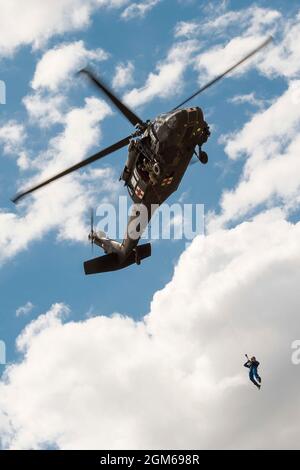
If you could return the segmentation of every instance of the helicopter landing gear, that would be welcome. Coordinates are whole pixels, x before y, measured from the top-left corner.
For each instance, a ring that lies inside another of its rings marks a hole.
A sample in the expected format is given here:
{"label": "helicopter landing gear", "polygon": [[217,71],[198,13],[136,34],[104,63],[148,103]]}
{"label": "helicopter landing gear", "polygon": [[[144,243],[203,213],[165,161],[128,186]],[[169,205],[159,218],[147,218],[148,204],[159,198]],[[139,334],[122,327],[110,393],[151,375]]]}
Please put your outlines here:
{"label": "helicopter landing gear", "polygon": [[153,168],[152,166],[154,174],[157,176],[159,176],[161,171],[160,168],[159,164],[156,162],[155,164],[154,162]]}
{"label": "helicopter landing gear", "polygon": [[198,159],[199,157],[200,162],[203,164],[207,164],[208,162],[208,156],[206,152],[202,151],[200,151],[199,154]]}
{"label": "helicopter landing gear", "polygon": [[206,152],[202,151],[200,145],[198,147],[198,154],[194,149],[194,152],[197,157],[202,164],[207,164],[208,162],[208,156]]}
{"label": "helicopter landing gear", "polygon": [[135,262],[138,266],[139,265],[141,264],[141,260],[140,256],[138,252],[139,251],[135,249]]}

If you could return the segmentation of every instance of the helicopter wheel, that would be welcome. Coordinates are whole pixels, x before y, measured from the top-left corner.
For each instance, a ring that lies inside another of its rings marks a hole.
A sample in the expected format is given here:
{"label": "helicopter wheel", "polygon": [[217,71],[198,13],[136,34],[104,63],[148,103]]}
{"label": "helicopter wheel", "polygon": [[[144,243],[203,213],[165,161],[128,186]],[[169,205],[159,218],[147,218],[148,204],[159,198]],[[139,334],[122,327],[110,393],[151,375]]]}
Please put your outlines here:
{"label": "helicopter wheel", "polygon": [[159,164],[158,163],[154,163],[153,167],[153,171],[156,176],[159,176],[161,171],[160,168]]}
{"label": "helicopter wheel", "polygon": [[142,264],[141,263],[141,259],[139,255],[137,250],[135,250],[135,263],[138,265]]}
{"label": "helicopter wheel", "polygon": [[208,162],[208,156],[206,152],[202,151],[201,151],[199,155],[199,159],[202,164],[207,164]]}

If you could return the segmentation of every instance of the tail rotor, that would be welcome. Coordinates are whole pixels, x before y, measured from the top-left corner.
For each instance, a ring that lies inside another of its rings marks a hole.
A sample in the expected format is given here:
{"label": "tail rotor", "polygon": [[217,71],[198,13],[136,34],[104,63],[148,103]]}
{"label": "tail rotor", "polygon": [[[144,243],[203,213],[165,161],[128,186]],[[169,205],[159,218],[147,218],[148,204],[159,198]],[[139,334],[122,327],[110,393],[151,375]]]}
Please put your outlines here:
{"label": "tail rotor", "polygon": [[93,208],[90,208],[90,232],[88,236],[89,241],[90,240],[92,249],[92,253],[94,250],[94,240],[95,236],[94,225],[94,212]]}

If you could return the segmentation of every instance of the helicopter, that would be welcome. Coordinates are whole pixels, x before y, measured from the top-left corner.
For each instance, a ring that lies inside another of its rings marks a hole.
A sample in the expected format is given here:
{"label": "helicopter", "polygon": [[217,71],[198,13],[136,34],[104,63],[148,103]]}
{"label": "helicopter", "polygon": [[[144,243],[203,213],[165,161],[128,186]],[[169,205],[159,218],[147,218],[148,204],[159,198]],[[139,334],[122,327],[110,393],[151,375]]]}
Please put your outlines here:
{"label": "helicopter", "polygon": [[221,74],[217,76],[170,111],[162,114],[151,120],[144,121],[123,102],[117,96],[90,68],[84,68],[78,73],[87,77],[92,84],[100,90],[117,109],[135,128],[134,132],[117,142],[46,180],[14,196],[12,200],[15,204],[24,197],[56,180],[105,157],[118,150],[128,146],[128,157],[120,178],[124,183],[134,204],[133,209],[129,218],[126,232],[122,242],[109,239],[104,233],[95,231],[93,214],[91,214],[91,230],[88,236],[89,240],[104,250],[105,255],[84,262],[84,271],[86,275],[101,273],[123,269],[135,263],[139,265],[141,261],[151,256],[151,243],[139,245],[140,239],[147,225],[150,221],[156,209],[176,191],[194,155],[203,164],[207,164],[208,158],[207,153],[201,149],[211,134],[201,107],[195,107],[183,108],[188,102],[213,85],[266,46],[273,39],[270,37]]}

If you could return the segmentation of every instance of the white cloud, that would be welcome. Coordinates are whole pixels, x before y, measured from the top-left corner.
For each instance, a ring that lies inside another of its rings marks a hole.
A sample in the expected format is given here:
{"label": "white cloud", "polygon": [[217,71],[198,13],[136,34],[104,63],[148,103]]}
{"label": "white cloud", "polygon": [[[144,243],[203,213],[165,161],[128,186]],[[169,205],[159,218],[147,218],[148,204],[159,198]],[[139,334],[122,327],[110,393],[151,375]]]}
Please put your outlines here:
{"label": "white cloud", "polygon": [[250,121],[245,124],[242,130],[237,132],[234,138],[229,138],[227,143],[226,150],[231,159],[235,159],[244,154],[250,154],[256,150],[260,150],[257,142],[263,146],[270,145],[274,142],[278,148],[295,136],[299,123],[300,113],[297,98],[300,94],[300,81],[296,80],[291,82],[287,90],[272,103],[266,110],[259,112],[252,117]]}
{"label": "white cloud", "polygon": [[191,60],[192,55],[198,48],[198,43],[195,41],[183,41],[185,42],[176,43],[169,51],[165,60],[159,63],[156,68],[158,72],[154,73],[150,73],[144,86],[140,88],[136,88],[132,90],[125,95],[126,102],[133,106],[138,106],[150,101],[155,97],[168,98],[180,92],[183,85],[182,81],[184,73]]}
{"label": "white cloud", "polygon": [[[192,65],[199,73],[199,80],[202,84],[206,81],[218,75],[231,66],[260,44],[280,26],[281,15],[277,10],[260,8],[255,6],[236,12],[227,12],[220,16],[215,17],[208,22],[194,21],[189,22],[183,21],[176,24],[174,35],[178,37],[195,38],[174,44],[167,55],[166,59],[157,64],[155,73],[151,72],[148,77],[144,86],[140,88],[135,88],[125,95],[126,101],[134,107],[150,101],[155,97],[167,98],[182,90],[182,81],[185,70]],[[227,33],[227,28],[232,25],[236,27],[235,32],[240,34],[225,43],[219,43],[199,53],[205,43],[201,40],[203,35],[206,41],[207,36],[212,39],[218,38],[219,32]],[[255,64],[264,73],[260,65],[266,57],[266,48],[263,53],[257,55],[234,71],[230,75],[237,75],[245,73]],[[218,35],[214,32],[218,30]]]}
{"label": "white cloud", "polygon": [[[50,172],[61,170],[63,167],[71,165],[79,161],[99,139],[101,135],[99,127],[99,122],[112,113],[108,105],[102,100],[92,97],[85,98],[85,107],[71,109],[65,116],[65,126],[64,131],[51,139],[49,145],[48,154],[45,156],[48,161],[51,157],[50,165],[49,162],[43,176],[49,175]],[[41,157],[36,163],[44,165],[44,159]]]}
{"label": "white cloud", "polygon": [[[150,73],[144,86],[132,90],[125,95],[125,99],[131,106],[138,106],[150,101],[155,97],[167,98],[182,90],[182,81],[184,73],[189,66],[193,65],[198,72],[201,84],[218,75],[260,44],[278,27],[281,16],[279,12],[275,10],[252,7],[236,12],[228,12],[209,21],[210,28],[205,23],[194,21],[189,22],[181,21],[175,27],[175,37],[183,37],[194,38],[206,32],[206,36],[214,30],[225,31],[229,25],[235,24],[240,34],[224,44],[217,44],[196,55],[203,46],[199,39],[191,39],[174,44],[167,55],[166,59],[158,63],[156,67],[157,71]],[[250,60],[231,73],[231,75],[243,74],[255,64],[264,73],[261,64],[266,58],[266,49],[264,55],[260,54]],[[214,33],[209,35],[214,36]]]}
{"label": "white cloud", "polygon": [[113,87],[118,89],[127,87],[133,83],[134,64],[130,61],[126,62],[128,63],[121,63],[116,66],[113,82]]}
{"label": "white cloud", "polygon": [[10,120],[5,124],[0,127],[0,144],[3,148],[3,153],[12,156],[17,156],[17,164],[20,169],[27,169],[29,166],[29,158],[27,153],[25,149],[25,144],[27,137],[27,133],[24,125],[19,123],[14,120]]}
{"label": "white cloud", "polygon": [[175,31],[174,33],[175,37],[185,37],[190,38],[195,36],[199,30],[199,23],[193,21],[189,22],[185,21],[180,21],[180,22],[176,24]]}
{"label": "white cloud", "polygon": [[[264,204],[271,206],[278,205],[288,211],[297,209],[299,202],[298,192],[300,185],[297,151],[299,144],[300,117],[299,110],[300,94],[299,81],[289,81],[286,91],[280,96],[264,104],[242,128],[220,139],[220,143],[225,143],[225,151],[232,160],[242,157],[246,159],[240,179],[234,188],[224,191],[221,200],[221,216],[212,215],[210,222],[210,230],[214,230],[217,226],[235,221],[260,208]],[[222,22],[237,21],[235,16],[244,15],[241,21],[242,30],[240,36],[236,37],[223,46],[217,45],[198,57],[197,68],[206,79],[219,74],[225,68],[239,59],[247,50],[251,50],[257,44],[270,32],[269,27],[277,28],[281,41],[271,45],[246,64],[238,69],[239,74],[255,67],[269,78],[275,75],[291,79],[299,74],[299,56],[294,38],[300,37],[299,18],[283,20],[278,12],[271,10],[261,11],[256,7],[240,12],[229,12],[223,17],[215,19],[216,24],[221,28]],[[256,99],[252,93],[242,97],[236,97],[236,101],[246,101],[256,104]],[[286,63],[287,67],[281,66]]]}
{"label": "white cloud", "polygon": [[250,93],[241,95],[237,95],[227,101],[231,102],[229,103],[238,104],[249,104],[259,108],[263,108],[266,106],[267,102],[266,100],[258,98],[254,92]]}
{"label": "white cloud", "polygon": [[20,8],[20,2],[17,0],[0,0],[0,28],[1,32],[0,43],[0,56],[8,56],[14,53],[17,48],[26,45],[32,45],[36,48],[40,47],[50,38],[55,35],[59,35],[63,33],[84,28],[89,24],[92,12],[97,9],[107,7],[113,7],[118,8],[127,4],[129,0],[46,0],[42,1],[38,0],[26,0],[26,8]]}
{"label": "white cloud", "polygon": [[[199,55],[196,60],[195,68],[199,71],[199,79],[201,83],[210,79],[218,75],[238,61],[249,52],[254,49],[265,40],[267,36],[270,36],[280,29],[281,19],[281,14],[276,10],[262,8],[256,6],[237,11],[229,11],[202,24],[200,23],[199,27],[203,35],[208,35],[214,40],[223,35],[230,38],[226,44],[218,43]],[[249,70],[254,64],[258,66],[273,47],[269,45],[265,50],[253,57],[231,73],[231,76],[242,74]]]}
{"label": "white cloud", "polygon": [[[56,229],[59,239],[79,241],[86,240],[87,230],[84,220],[88,208],[95,203],[95,196],[101,192],[110,195],[115,194],[117,186],[112,183],[112,171],[107,168],[97,172],[98,178],[96,182],[93,176],[94,170],[78,175],[71,175],[37,192],[30,198],[21,203],[17,208],[17,214],[0,211],[0,259],[2,263],[28,247],[29,243],[40,239],[51,230]],[[91,150],[93,146],[98,145],[101,137],[99,122],[112,112],[104,101],[94,98],[86,98],[84,107],[73,109],[66,114],[63,131],[50,140],[47,150],[39,155],[35,160],[31,160],[30,165],[37,173],[29,180],[23,181],[23,188],[30,186],[83,159]]]}
{"label": "white cloud", "polygon": [[[283,17],[279,11],[271,9],[262,8],[255,6],[244,10],[226,12],[224,15],[218,16],[211,20],[199,25],[200,30],[205,34],[220,35],[225,34],[232,37],[232,27],[236,36],[239,31],[240,35],[232,39],[225,45],[218,44],[199,57],[198,68],[202,73],[206,73],[208,77],[210,77],[221,71],[221,63],[224,68],[238,59],[238,54],[242,54],[246,53],[248,46],[252,46],[255,42],[259,43],[263,38],[269,35],[275,35],[275,39],[272,44],[254,59],[251,59],[260,71],[271,78],[275,75],[290,78],[298,78],[300,54],[298,46],[300,38],[300,31],[299,24],[300,12],[290,19]],[[242,68],[237,71],[240,73],[246,70]],[[248,67],[252,64],[249,62]]]}
{"label": "white cloud", "polygon": [[[18,449],[38,448],[49,442],[63,449],[172,448],[299,448],[299,375],[291,360],[291,344],[296,339],[298,328],[298,287],[300,280],[299,234],[300,224],[287,223],[279,210],[263,214],[231,230],[221,230],[207,236],[196,238],[181,258],[171,282],[153,297],[150,314],[140,321],[117,315],[110,317],[99,316],[80,322],[62,321],[68,310],[63,304],[55,305],[46,314],[29,324],[16,342],[23,359],[6,370],[5,381],[1,383],[0,407],[11,420],[2,423],[2,436],[7,447]],[[256,392],[242,365],[245,352],[256,355],[260,359],[263,384],[262,392]]]}
{"label": "white cloud", "polygon": [[283,76],[289,78],[299,78],[300,49],[299,51],[300,32],[299,22],[300,18],[300,10],[294,19],[292,19],[283,23],[281,29],[281,35],[274,45],[263,58],[259,65],[259,69],[268,76],[272,77],[275,75]]}
{"label": "white cloud", "polygon": [[31,312],[34,307],[33,303],[29,301],[27,303],[22,306],[18,307],[16,311],[16,315],[17,317],[21,316],[26,315]]}
{"label": "white cloud", "polygon": [[61,85],[75,81],[75,73],[92,61],[101,61],[107,59],[108,55],[103,49],[87,50],[83,41],[78,41],[66,44],[61,44],[53,49],[48,50],[37,64],[31,87],[36,90],[41,88],[45,88],[54,91]]}
{"label": "white cloud", "polygon": [[202,24],[204,33],[214,32],[213,33],[222,33],[230,27],[236,26],[243,29],[247,29],[247,34],[251,35],[254,34],[260,34],[268,26],[273,26],[281,16],[279,11],[269,8],[263,8],[255,6],[243,9],[232,11],[227,11],[222,15],[218,15],[214,12],[215,17],[207,21],[207,20]]}
{"label": "white cloud", "polygon": [[[225,45],[212,47],[212,48],[198,56],[195,67],[199,74],[200,84],[215,77],[224,72],[228,68],[232,66],[257,47],[266,39],[265,36],[253,35],[255,36],[239,36],[232,39]],[[259,53],[257,56],[250,59],[241,65],[235,70],[230,73],[230,77],[243,74],[251,68],[259,59]]]}
{"label": "white cloud", "polygon": [[19,123],[14,120],[10,120],[5,124],[0,126],[0,143],[3,147],[4,153],[9,154],[13,154],[18,152],[24,143],[26,137],[26,133],[24,125]]}
{"label": "white cloud", "polygon": [[298,196],[300,185],[300,161],[298,156],[300,123],[300,110],[299,106],[300,86],[300,81],[292,81],[286,91],[270,106],[266,110],[257,112],[244,126],[233,134],[222,139],[226,143],[225,150],[229,157],[234,160],[243,156],[247,157],[240,180],[235,188],[224,192],[221,201],[221,215],[215,219],[218,224],[225,223],[246,215],[250,211],[262,204],[280,204],[289,209],[294,208],[299,204]]}
{"label": "white cloud", "polygon": [[38,92],[33,94],[26,96],[23,100],[26,110],[29,116],[31,122],[36,125],[47,128],[54,124],[63,124],[65,119],[64,114],[66,111],[66,97],[59,94],[53,95],[43,94]]}
{"label": "white cloud", "polygon": [[121,18],[128,20],[136,18],[141,18],[145,17],[148,12],[152,10],[155,6],[161,2],[163,0],[144,0],[138,3],[132,3],[125,9],[121,15]]}
{"label": "white cloud", "polygon": [[239,10],[231,11],[227,11],[225,4],[223,9],[224,13],[220,15],[220,8],[216,6],[214,1],[209,15],[206,15],[205,20],[182,21],[178,22],[175,28],[175,36],[180,37],[187,37],[192,38],[200,35],[205,37],[209,36],[210,39],[218,38],[228,34],[232,37],[232,29],[235,28],[242,31],[248,35],[259,35],[268,28],[270,32],[274,31],[274,27],[281,17],[280,11],[269,8],[263,8],[255,6]]}

